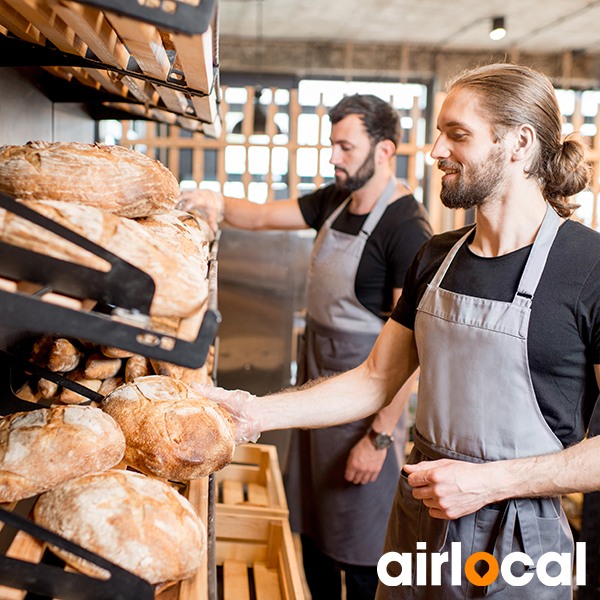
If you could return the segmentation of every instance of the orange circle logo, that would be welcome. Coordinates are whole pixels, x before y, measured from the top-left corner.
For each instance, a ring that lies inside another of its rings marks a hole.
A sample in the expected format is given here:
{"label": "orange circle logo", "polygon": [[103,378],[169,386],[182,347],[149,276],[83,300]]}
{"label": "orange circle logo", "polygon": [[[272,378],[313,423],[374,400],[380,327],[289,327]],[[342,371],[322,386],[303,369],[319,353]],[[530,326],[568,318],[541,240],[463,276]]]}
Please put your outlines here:
{"label": "orange circle logo", "polygon": [[[470,583],[476,586],[483,587],[487,586],[494,582],[498,575],[499,571],[498,561],[490,554],[486,552],[477,552],[469,557],[466,562],[464,568],[466,576]],[[488,570],[486,574],[481,577],[475,570],[475,565],[482,560],[488,564]]]}

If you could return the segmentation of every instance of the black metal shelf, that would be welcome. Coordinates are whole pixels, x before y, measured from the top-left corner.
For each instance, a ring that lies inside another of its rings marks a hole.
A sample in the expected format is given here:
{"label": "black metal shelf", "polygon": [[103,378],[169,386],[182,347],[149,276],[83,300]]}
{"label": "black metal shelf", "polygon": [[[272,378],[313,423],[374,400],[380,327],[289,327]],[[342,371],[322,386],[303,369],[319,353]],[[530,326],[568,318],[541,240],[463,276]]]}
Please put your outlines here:
{"label": "black metal shelf", "polygon": [[209,289],[208,306],[195,341],[190,342],[152,330],[149,326],[149,312],[154,292],[154,282],[147,274],[99,246],[19,203],[9,196],[0,193],[0,206],[41,226],[109,262],[112,270],[106,273],[5,244],[0,243],[0,275],[34,282],[43,286],[43,292],[52,291],[98,301],[100,310],[82,311],[50,303],[37,296],[0,290],[0,324],[29,334],[40,333],[79,338],[101,345],[116,347],[152,358],[191,368],[203,366],[221,320],[217,305],[218,263],[217,259],[218,237],[212,242],[211,255],[207,276]]}

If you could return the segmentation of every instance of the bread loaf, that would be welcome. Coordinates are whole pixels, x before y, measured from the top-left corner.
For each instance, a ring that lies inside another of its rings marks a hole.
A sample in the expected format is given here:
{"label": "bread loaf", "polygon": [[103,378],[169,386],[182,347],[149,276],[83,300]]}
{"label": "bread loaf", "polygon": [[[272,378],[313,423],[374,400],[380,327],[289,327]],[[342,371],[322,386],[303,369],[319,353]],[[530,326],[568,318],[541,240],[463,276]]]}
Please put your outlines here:
{"label": "bread loaf", "polygon": [[[69,379],[95,392],[98,392],[102,384],[101,379],[90,379],[86,377],[82,369],[80,369],[67,373],[65,376]],[[89,401],[88,397],[79,394],[67,388],[63,388],[59,395],[59,400],[66,404],[78,404]]]}
{"label": "bread loaf", "polygon": [[87,379],[100,379],[102,380],[116,376],[121,367],[122,361],[118,358],[110,358],[98,353],[94,353],[87,359],[84,374]]}
{"label": "bread loaf", "polygon": [[47,366],[50,371],[63,373],[74,370],[79,364],[84,354],[68,340],[64,338],[58,338],[52,342],[49,349]]}
{"label": "bread loaf", "polygon": [[97,408],[73,406],[62,406],[13,414],[0,420],[0,502],[10,502],[33,496],[63,482],[87,473],[109,469],[121,461],[125,450],[125,442],[122,432],[114,420]]}
{"label": "bread loaf", "polygon": [[21,199],[34,200],[54,200],[92,206],[117,215],[132,218],[167,212],[175,207],[179,198],[179,185],[173,174],[159,162],[140,153],[120,146],[90,145],[73,142],[60,142],[52,143],[37,141],[20,146],[0,146],[0,190]]}
{"label": "bread loaf", "polygon": [[[91,551],[154,584],[188,578],[197,572],[206,549],[206,534],[204,526],[186,499],[164,482],[125,470],[111,470],[106,472],[87,475],[66,483],[41,496],[34,509],[34,519],[38,524]],[[52,550],[70,565],[91,575],[98,575],[99,568],[72,554],[51,546]]]}
{"label": "bread loaf", "polygon": [[[208,295],[207,269],[206,260],[198,253],[186,257],[172,246],[132,219],[121,218],[92,207],[53,201],[26,201],[24,204],[92,241],[149,274],[155,282],[156,290],[150,311],[152,315],[162,315],[172,317],[187,317],[197,312],[202,306]],[[107,262],[41,227],[11,213],[0,210],[0,240],[13,245],[106,272],[110,269]]]}
{"label": "bread loaf", "polygon": [[198,479],[226,466],[233,459],[235,427],[229,414],[213,402],[201,396],[185,383],[168,377],[147,376],[118,388],[104,399],[100,407],[115,419],[122,428],[127,444],[125,460],[128,465],[150,475],[176,480]]}

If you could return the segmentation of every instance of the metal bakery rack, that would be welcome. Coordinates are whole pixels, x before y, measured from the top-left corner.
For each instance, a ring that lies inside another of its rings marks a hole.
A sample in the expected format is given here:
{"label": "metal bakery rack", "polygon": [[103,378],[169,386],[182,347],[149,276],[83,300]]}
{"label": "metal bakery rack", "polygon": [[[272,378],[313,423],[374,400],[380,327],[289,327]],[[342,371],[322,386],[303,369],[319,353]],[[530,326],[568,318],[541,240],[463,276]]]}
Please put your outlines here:
{"label": "metal bakery rack", "polygon": [[[5,243],[0,241],[0,277],[29,283],[36,291],[32,293],[0,289],[0,328],[8,341],[20,342],[35,334],[51,334],[82,339],[101,345],[117,347],[160,360],[193,368],[202,367],[214,338],[221,318],[217,306],[217,260],[218,236],[212,243],[207,272],[198,276],[208,278],[209,287],[208,304],[195,340],[188,341],[151,329],[149,311],[154,292],[154,283],[148,275],[106,250],[5,195],[0,193],[0,207],[45,228],[109,262],[112,269],[106,273],[43,255]],[[155,596],[155,589],[142,579],[40,527],[27,518],[34,502],[34,497],[0,508],[0,599],[5,600],[22,600],[32,594],[37,598],[59,598],[65,600],[152,600]],[[179,487],[197,509],[207,528],[209,539],[209,553],[199,573],[190,580],[177,584],[177,600],[216,600],[216,568],[214,564],[214,480],[211,476],[202,480],[187,482]],[[42,376],[97,402],[103,399],[99,394],[3,349],[0,356],[3,365],[1,379],[5,387],[0,404],[0,415],[40,408],[44,402],[35,403],[20,399],[13,392],[24,372]],[[53,544],[94,563],[110,572],[110,579],[104,580],[66,571],[63,564],[46,549],[46,544]],[[88,309],[66,307],[63,300],[88,303]]]}

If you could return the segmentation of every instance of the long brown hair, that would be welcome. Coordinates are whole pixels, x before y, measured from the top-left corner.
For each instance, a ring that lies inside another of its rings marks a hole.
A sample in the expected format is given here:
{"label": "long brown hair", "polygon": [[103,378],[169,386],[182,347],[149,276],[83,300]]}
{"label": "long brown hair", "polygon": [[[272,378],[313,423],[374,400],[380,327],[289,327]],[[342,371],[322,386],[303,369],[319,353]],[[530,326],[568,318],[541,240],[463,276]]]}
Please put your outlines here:
{"label": "long brown hair", "polygon": [[525,170],[529,177],[536,177],[540,183],[541,193],[561,217],[569,217],[579,205],[569,202],[569,197],[583,190],[588,186],[591,176],[591,168],[585,161],[586,147],[580,142],[573,139],[561,140],[562,118],[552,84],[546,76],[530,68],[512,64],[490,64],[462,73],[450,83],[450,89],[465,87],[478,92],[482,108],[489,119],[495,136],[501,137],[510,129],[526,123],[532,126],[539,142],[539,150],[532,162]]}

